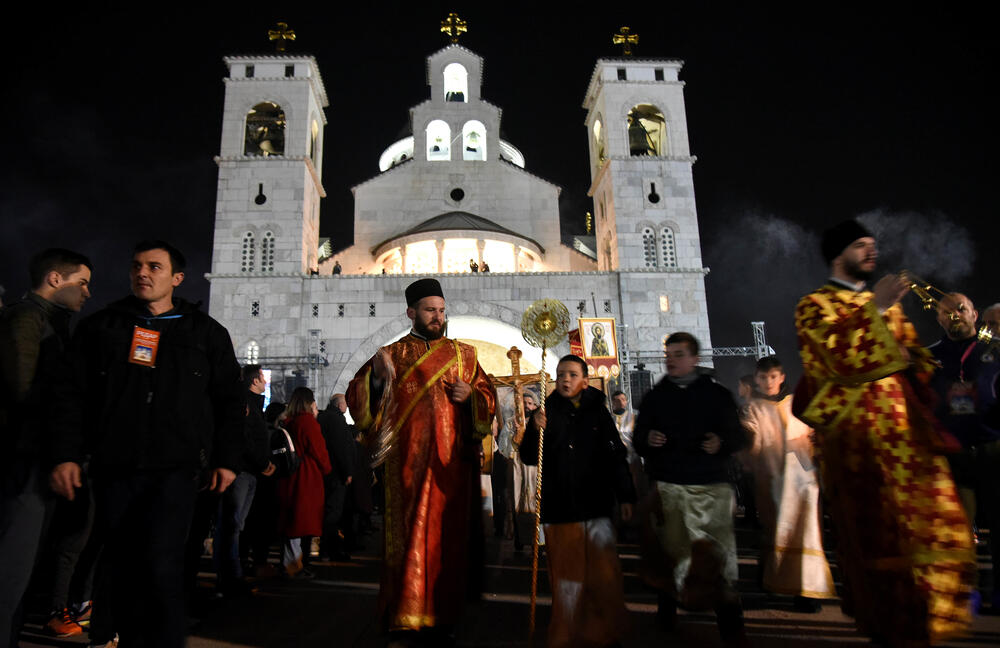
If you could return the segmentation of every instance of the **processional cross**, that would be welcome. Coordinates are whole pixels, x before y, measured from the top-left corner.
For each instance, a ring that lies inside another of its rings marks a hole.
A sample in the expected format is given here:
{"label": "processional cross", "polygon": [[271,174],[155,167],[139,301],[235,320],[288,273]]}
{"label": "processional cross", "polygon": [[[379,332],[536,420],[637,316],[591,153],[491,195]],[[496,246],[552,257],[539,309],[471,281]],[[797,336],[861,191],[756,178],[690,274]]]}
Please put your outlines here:
{"label": "processional cross", "polygon": [[632,46],[638,44],[639,35],[631,33],[630,27],[622,26],[617,34],[612,35],[613,44],[623,46],[623,56],[633,56]]}
{"label": "processional cross", "polygon": [[295,40],[296,36],[295,32],[289,28],[287,23],[283,22],[276,22],[276,29],[268,30],[268,37],[269,41],[275,41],[276,51],[283,52],[286,50],[287,42]]}
{"label": "processional cross", "polygon": [[[519,445],[525,432],[525,421],[523,401],[524,386],[541,382],[546,379],[546,375],[541,373],[529,374],[520,374],[520,359],[524,353],[513,345],[506,354],[511,363],[511,376],[492,377],[494,385],[503,385],[510,386],[514,392],[515,417],[514,424],[514,443]],[[539,397],[544,399],[544,394]]]}
{"label": "processional cross", "polygon": [[457,13],[452,12],[448,15],[447,19],[441,22],[440,32],[447,34],[453,44],[458,43],[459,36],[467,32],[467,25],[466,21],[460,18]]}

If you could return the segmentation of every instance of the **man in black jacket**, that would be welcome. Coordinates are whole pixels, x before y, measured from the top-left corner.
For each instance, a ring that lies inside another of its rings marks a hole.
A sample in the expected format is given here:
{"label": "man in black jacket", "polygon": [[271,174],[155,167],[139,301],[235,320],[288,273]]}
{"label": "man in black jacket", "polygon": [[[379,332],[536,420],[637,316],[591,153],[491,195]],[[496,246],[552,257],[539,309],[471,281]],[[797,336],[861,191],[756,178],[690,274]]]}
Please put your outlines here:
{"label": "man in black jacket", "polygon": [[[953,476],[970,523],[974,524],[978,511],[990,530],[990,552],[993,562],[993,583],[992,608],[1000,608],[1000,585],[997,580],[996,560],[1000,544],[1000,462],[1000,431],[989,426],[985,420],[986,414],[996,401],[995,387],[1000,368],[1000,359],[986,344],[978,342],[975,327],[978,314],[971,300],[961,293],[951,293],[940,300],[937,311],[937,321],[946,334],[928,348],[941,366],[935,373],[930,384],[939,397],[933,413],[961,444],[961,451],[947,456]],[[974,610],[981,606],[981,592],[972,593]]]}
{"label": "man in black jacket", "polygon": [[240,556],[239,538],[255,495],[258,474],[268,477],[276,471],[270,460],[270,433],[263,418],[264,396],[266,382],[261,365],[252,364],[243,366],[241,373],[241,382],[245,388],[246,414],[244,421],[244,449],[237,462],[237,475],[233,482],[220,497],[215,518],[215,532],[213,546],[213,555],[217,572],[219,592],[228,596],[237,596],[250,593],[253,589],[243,578]]}
{"label": "man in black jacket", "polygon": [[318,419],[332,466],[331,472],[324,477],[325,495],[323,530],[320,553],[329,559],[340,560],[349,560],[350,556],[342,535],[344,531],[341,521],[345,511],[345,504],[348,487],[353,481],[355,455],[354,440],[344,415],[347,406],[344,394],[333,394],[326,409],[319,413]]}
{"label": "man in black jacket", "polygon": [[173,294],[184,278],[184,257],[175,247],[159,240],[137,244],[130,269],[132,295],[81,321],[67,354],[68,366],[54,393],[52,455],[55,466],[49,480],[54,492],[71,500],[81,483],[81,464],[88,455],[97,503],[95,530],[108,540],[103,554],[109,565],[111,599],[102,603],[110,607],[117,631],[125,643],[180,648],[184,643],[185,618],[182,584],[183,549],[201,477],[206,477],[208,487],[221,494],[233,481],[243,447],[243,421],[246,405],[239,385],[239,369],[228,332],[212,318]]}
{"label": "man in black jacket", "polygon": [[670,586],[660,594],[658,616],[662,624],[671,626],[675,623],[678,601],[693,609],[715,607],[722,639],[728,645],[740,645],[745,641],[740,600],[734,584],[738,576],[736,549],[732,515],[732,489],[728,481],[728,456],[740,448],[742,435],[737,408],[730,392],[709,377],[697,371],[699,345],[697,339],[687,333],[679,332],[667,337],[665,349],[667,374],[642,401],[633,437],[635,449],[645,460],[646,470],[660,499],[660,510],[654,513],[654,531],[673,571],[666,578]]}
{"label": "man in black jacket", "polygon": [[69,320],[72,314],[79,311],[90,294],[91,263],[84,255],[64,249],[47,249],[33,257],[28,268],[32,289],[23,299],[0,310],[0,437],[3,447],[0,457],[0,645],[17,645],[18,622],[13,617],[28,584],[41,536],[45,511],[44,495],[47,489],[42,472],[43,435],[51,385],[69,337]]}

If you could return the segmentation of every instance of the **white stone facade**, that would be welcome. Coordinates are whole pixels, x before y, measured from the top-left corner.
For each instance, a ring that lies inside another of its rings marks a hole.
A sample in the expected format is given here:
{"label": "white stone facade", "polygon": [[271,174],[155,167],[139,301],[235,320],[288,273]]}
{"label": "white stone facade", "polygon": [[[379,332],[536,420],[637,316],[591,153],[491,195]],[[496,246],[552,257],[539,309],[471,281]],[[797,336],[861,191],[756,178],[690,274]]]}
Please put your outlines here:
{"label": "white stone facade", "polygon": [[[240,359],[255,355],[266,368],[296,372],[322,396],[345,389],[351,377],[376,349],[408,331],[403,291],[418,276],[437,276],[446,293],[452,335],[507,347],[516,344],[538,364],[519,332],[521,314],[536,298],[561,298],[574,315],[617,318],[621,345],[632,362],[645,359],[656,374],[664,336],[679,330],[690,331],[711,346],[699,239],[678,62],[667,61],[599,61],[587,97],[598,254],[597,262],[559,241],[558,187],[528,172],[516,147],[499,139],[500,109],[480,100],[483,60],[464,48],[452,44],[426,59],[430,98],[411,110],[413,137],[387,144],[383,172],[355,187],[355,242],[320,265],[317,261],[323,112],[327,100],[315,61],[308,57],[230,57],[219,174],[210,313],[229,329]],[[252,155],[245,150],[250,110],[263,102],[279,105],[286,115],[283,155]],[[662,155],[629,155],[627,112],[637,104],[654,105],[664,116]],[[473,274],[449,257],[450,250],[467,250],[476,263],[492,257],[493,272]],[[434,266],[431,272],[405,273],[417,261]],[[593,136],[593,122],[607,117],[600,141]],[[334,259],[340,262],[344,274],[331,275]],[[649,232],[655,246],[650,264]],[[617,79],[624,65],[627,81]],[[565,343],[555,353],[569,352]]]}

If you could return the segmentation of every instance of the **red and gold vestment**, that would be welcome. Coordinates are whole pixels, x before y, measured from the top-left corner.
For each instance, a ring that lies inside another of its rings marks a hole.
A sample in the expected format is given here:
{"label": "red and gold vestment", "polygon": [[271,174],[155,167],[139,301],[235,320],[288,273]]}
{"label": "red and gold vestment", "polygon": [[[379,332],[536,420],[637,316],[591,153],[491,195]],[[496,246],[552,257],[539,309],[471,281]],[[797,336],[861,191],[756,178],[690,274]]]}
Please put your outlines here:
{"label": "red and gold vestment", "polygon": [[[456,624],[466,592],[473,514],[478,515],[481,438],[490,433],[497,397],[491,381],[477,362],[475,347],[445,338],[428,341],[411,334],[386,347],[393,373],[380,396],[372,393],[372,359],[366,363],[351,382],[346,396],[356,425],[368,437],[387,438],[392,446],[385,459],[385,559],[380,594],[380,609],[385,613],[390,631]],[[472,394],[463,404],[452,403],[445,387],[460,379],[472,386]]]}
{"label": "red and gold vestment", "polygon": [[960,633],[971,623],[969,601],[975,566],[971,534],[947,463],[941,452],[944,442],[919,393],[934,367],[898,304],[881,314],[872,301],[872,292],[854,291],[831,283],[800,299],[795,317],[805,377],[796,394],[796,411],[803,420],[816,429],[822,488],[837,529],[837,546],[845,583],[845,611],[854,615],[861,630],[894,646],[923,646]]}

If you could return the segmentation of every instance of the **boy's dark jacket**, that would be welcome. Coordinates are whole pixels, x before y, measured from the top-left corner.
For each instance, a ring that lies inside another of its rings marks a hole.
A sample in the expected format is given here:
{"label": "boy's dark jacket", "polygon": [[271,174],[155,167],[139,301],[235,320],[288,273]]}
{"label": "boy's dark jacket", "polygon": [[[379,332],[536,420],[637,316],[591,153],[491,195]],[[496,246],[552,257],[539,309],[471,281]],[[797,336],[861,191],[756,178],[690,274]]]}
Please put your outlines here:
{"label": "boy's dark jacket", "polygon": [[[247,403],[239,377],[239,369],[227,329],[192,304],[176,297],[173,310],[154,318],[140,300],[130,296],[79,322],[66,356],[67,368],[55,386],[50,457],[53,464],[68,461],[82,462],[91,454],[91,471],[96,475],[128,473],[137,470],[196,470],[218,467],[238,470],[245,443],[243,427]],[[128,362],[135,325],[162,333],[154,368]]]}
{"label": "boy's dark jacket", "polygon": [[[688,485],[729,482],[729,456],[741,448],[742,434],[737,408],[730,392],[707,375],[701,375],[687,387],[678,386],[665,377],[643,399],[636,422],[633,438],[634,449],[643,458],[646,471],[653,480]],[[709,431],[719,436],[722,442],[718,454],[708,454],[700,447]],[[648,445],[649,430],[658,430],[667,437],[666,445],[657,448]]]}
{"label": "boy's dark jacket", "polygon": [[[579,407],[555,392],[546,399],[547,426],[544,435],[542,502],[542,521],[546,523],[575,522],[604,517],[611,517],[616,496],[619,502],[635,502],[636,496],[626,458],[627,453],[605,403],[604,393],[588,386],[581,394]],[[537,465],[539,433],[530,418],[519,450],[521,458],[526,465]]]}

